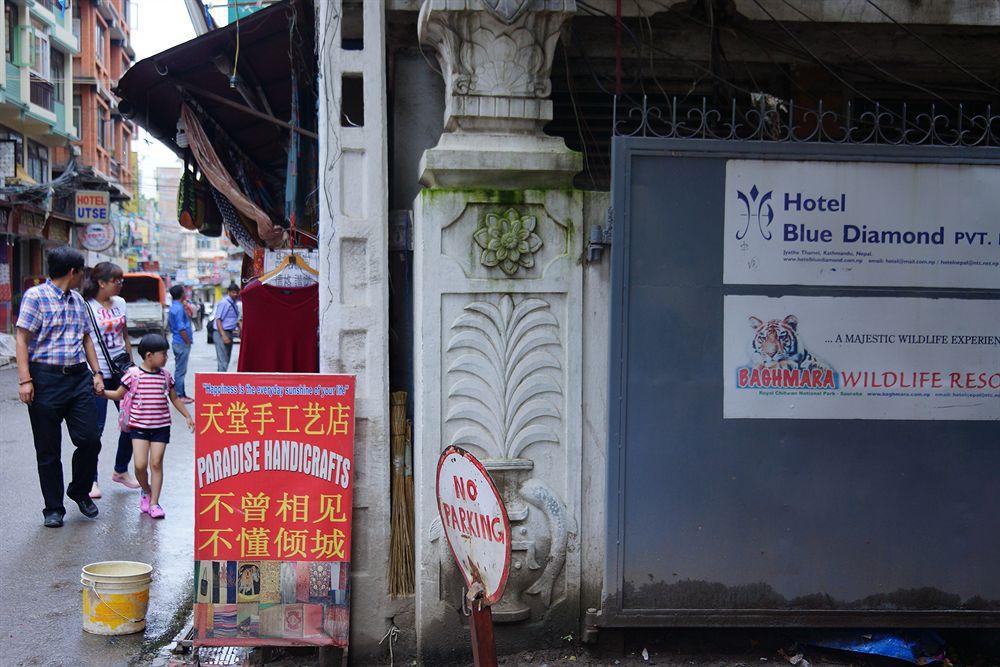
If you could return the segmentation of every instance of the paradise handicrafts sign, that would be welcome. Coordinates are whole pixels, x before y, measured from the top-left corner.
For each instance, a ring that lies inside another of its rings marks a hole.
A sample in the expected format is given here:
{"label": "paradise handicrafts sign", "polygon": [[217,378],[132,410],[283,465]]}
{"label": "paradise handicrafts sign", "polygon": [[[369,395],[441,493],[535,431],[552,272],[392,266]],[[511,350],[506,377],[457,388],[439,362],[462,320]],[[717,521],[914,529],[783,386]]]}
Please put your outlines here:
{"label": "paradise handicrafts sign", "polygon": [[353,376],[312,374],[200,373],[196,375],[195,480],[195,646],[254,646],[309,645],[346,647],[348,641],[355,380]]}

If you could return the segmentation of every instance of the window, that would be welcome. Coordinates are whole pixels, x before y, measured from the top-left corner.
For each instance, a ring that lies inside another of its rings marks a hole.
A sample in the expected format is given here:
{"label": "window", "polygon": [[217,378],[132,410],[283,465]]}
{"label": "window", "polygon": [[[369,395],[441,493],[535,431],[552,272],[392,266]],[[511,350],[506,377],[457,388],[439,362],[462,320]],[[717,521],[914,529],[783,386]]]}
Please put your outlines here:
{"label": "window", "polygon": [[79,3],[73,3],[72,12],[72,29],[73,35],[77,38],[78,44],[80,43],[81,33],[81,20],[80,7]]}
{"label": "window", "polygon": [[50,54],[51,50],[47,28],[43,25],[37,22],[33,22],[31,33],[31,57],[30,68],[31,72],[45,80],[50,79]]}
{"label": "window", "polygon": [[197,239],[197,248],[204,250],[210,250],[212,246],[212,239],[204,236],[199,236]]}
{"label": "window", "polygon": [[18,8],[6,3],[4,5],[4,11],[6,31],[5,48],[5,57],[7,62],[16,63],[18,27],[17,21],[18,19]]}
{"label": "window", "polygon": [[82,96],[78,94],[73,94],[73,123],[77,133],[80,133],[82,129]]}
{"label": "window", "polygon": [[96,61],[103,64],[105,60],[106,29],[99,19],[95,21],[94,36],[94,50]]}
{"label": "window", "polygon": [[66,77],[65,66],[65,55],[57,49],[53,48],[51,52],[51,79],[54,85],[54,101],[60,103],[64,103],[64,91],[65,87],[64,82]]}
{"label": "window", "polygon": [[109,142],[110,126],[108,110],[103,106],[98,103],[96,120],[97,124],[97,136],[99,145],[103,147],[107,148]]}
{"label": "window", "polygon": [[49,181],[49,156],[47,147],[41,145],[35,142],[29,140],[27,148],[28,154],[28,172],[32,179],[39,183],[45,183]]}
{"label": "window", "polygon": [[23,166],[23,143],[24,139],[23,135],[0,125],[0,141],[7,141],[15,143],[15,149],[14,154],[15,164]]}

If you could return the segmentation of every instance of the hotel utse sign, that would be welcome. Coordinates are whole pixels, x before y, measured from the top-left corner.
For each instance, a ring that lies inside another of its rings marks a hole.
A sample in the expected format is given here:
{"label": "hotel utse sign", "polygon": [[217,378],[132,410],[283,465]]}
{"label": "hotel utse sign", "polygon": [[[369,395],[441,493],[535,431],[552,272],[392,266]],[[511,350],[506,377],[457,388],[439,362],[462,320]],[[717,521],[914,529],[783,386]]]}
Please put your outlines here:
{"label": "hotel utse sign", "polygon": [[74,219],[77,224],[108,223],[110,219],[110,200],[109,193],[105,191],[77,191],[75,195],[75,210]]}

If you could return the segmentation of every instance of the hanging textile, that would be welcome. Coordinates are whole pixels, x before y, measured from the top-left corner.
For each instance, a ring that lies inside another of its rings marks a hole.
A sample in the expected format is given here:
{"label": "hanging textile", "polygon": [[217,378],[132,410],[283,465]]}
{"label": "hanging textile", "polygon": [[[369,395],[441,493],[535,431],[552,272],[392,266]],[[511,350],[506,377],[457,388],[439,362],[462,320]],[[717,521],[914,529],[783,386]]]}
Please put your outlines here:
{"label": "hanging textile", "polygon": [[204,174],[197,184],[198,207],[204,211],[202,224],[198,231],[203,235],[212,238],[221,237],[224,225],[222,214],[214,198],[215,188],[205,179]]}
{"label": "hanging textile", "polygon": [[255,222],[260,236],[264,243],[270,247],[281,246],[285,239],[285,231],[280,227],[274,225],[266,213],[243,194],[220,159],[196,116],[186,103],[180,108],[192,151],[202,172],[213,186],[221,192],[233,205],[238,210]]}
{"label": "hanging textile", "polygon": [[[289,144],[286,167],[285,200],[284,204],[285,212],[285,219],[289,228],[294,230],[298,221],[298,168],[300,156],[300,134],[293,129],[289,133]],[[291,114],[290,123],[294,129],[299,127],[299,102],[298,77],[294,59],[290,64],[292,76],[291,95]],[[293,235],[290,240],[294,247],[296,240]]]}
{"label": "hanging textile", "polygon": [[241,332],[241,347],[238,365],[238,372],[319,372],[318,328],[319,324],[318,284],[297,288],[279,287],[254,280],[241,291],[243,307],[243,326]]}
{"label": "hanging textile", "polygon": [[195,173],[189,169],[187,159],[185,159],[185,165],[179,182],[177,202],[177,216],[180,226],[191,231],[196,231],[200,226],[197,209],[195,187]]}
{"label": "hanging textile", "polygon": [[222,217],[224,227],[230,237],[247,255],[254,256],[255,252],[261,247],[259,243],[245,226],[234,206],[226,197],[213,187],[212,192],[215,203]]}

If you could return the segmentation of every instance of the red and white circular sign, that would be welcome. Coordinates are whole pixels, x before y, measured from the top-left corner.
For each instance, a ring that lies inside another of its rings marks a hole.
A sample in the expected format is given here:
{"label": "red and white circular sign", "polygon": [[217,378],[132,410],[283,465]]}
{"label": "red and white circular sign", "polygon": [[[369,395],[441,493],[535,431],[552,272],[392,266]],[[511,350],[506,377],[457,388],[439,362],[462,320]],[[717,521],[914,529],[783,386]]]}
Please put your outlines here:
{"label": "red and white circular sign", "polygon": [[492,605],[502,597],[509,572],[511,556],[510,539],[510,524],[503,501],[489,474],[479,460],[461,448],[450,445],[442,454],[438,463],[436,483],[438,507],[444,533],[467,586],[471,587],[475,581],[481,583],[485,589],[484,604]]}
{"label": "red and white circular sign", "polygon": [[97,252],[108,249],[114,243],[115,237],[115,230],[113,225],[106,223],[89,223],[79,234],[80,244],[85,249]]}

